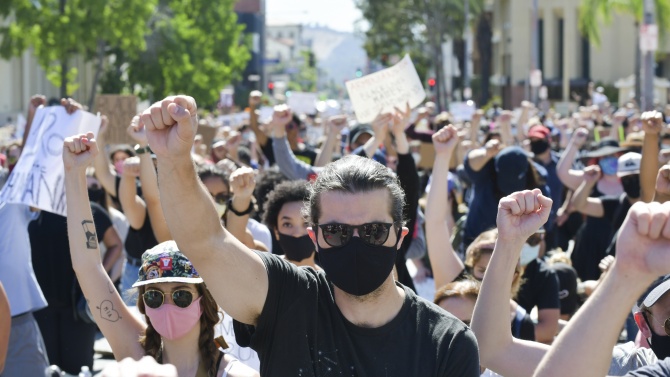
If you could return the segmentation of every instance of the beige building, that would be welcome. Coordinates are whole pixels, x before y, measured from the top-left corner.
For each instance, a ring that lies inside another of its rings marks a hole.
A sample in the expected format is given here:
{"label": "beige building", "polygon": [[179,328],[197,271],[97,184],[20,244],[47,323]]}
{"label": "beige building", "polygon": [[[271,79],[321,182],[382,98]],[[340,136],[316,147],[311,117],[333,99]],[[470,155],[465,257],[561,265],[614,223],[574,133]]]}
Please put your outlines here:
{"label": "beige building", "polygon": [[[635,65],[635,51],[638,35],[633,17],[627,14],[614,15],[611,24],[601,26],[600,43],[597,47],[586,40],[581,34],[578,27],[579,7],[582,0],[540,0],[539,5],[539,23],[538,27],[539,41],[539,68],[543,74],[543,83],[548,87],[551,100],[567,100],[565,89],[569,82],[571,92],[583,90],[589,81],[610,85],[633,74]],[[493,29],[492,87],[495,94],[504,98],[507,106],[516,106],[527,96],[525,84],[531,70],[531,12],[532,0],[494,0],[492,5]],[[656,76],[670,78],[669,46],[667,42],[657,54]]]}

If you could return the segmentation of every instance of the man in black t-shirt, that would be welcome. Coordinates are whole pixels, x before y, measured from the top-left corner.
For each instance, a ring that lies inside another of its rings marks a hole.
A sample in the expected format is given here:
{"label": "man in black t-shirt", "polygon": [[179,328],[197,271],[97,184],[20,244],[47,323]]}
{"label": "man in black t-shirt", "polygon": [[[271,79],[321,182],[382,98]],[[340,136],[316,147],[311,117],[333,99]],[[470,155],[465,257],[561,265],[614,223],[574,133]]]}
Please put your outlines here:
{"label": "man in black t-shirt", "polygon": [[151,145],[158,158],[159,185],[161,200],[173,237],[201,274],[219,305],[236,320],[257,327],[251,341],[261,360],[261,376],[480,376],[477,343],[471,330],[453,316],[421,298],[394,280],[393,270],[397,249],[408,230],[403,225],[404,194],[397,180],[386,167],[369,159],[351,155],[325,167],[312,186],[308,206],[312,226],[309,233],[316,246],[324,273],[308,268],[299,268],[273,255],[253,252],[244,246],[221,226],[210,196],[197,180],[190,153],[197,128],[196,103],[191,97],[180,96],[168,98],[154,105],[141,116]]}

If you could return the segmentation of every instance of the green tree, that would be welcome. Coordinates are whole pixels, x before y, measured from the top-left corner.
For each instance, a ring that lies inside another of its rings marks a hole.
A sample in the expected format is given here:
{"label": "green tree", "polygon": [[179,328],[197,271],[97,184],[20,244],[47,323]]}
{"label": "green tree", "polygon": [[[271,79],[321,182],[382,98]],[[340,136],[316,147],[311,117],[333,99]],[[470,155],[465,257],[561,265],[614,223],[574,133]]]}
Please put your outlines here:
{"label": "green tree", "polygon": [[7,26],[0,27],[0,56],[6,59],[22,54],[27,48],[32,48],[39,64],[46,72],[47,77],[51,83],[60,88],[61,96],[68,96],[80,85],[76,82],[77,70],[68,66],[69,60],[75,56],[82,56],[86,62],[98,58],[98,67],[100,68],[107,49],[113,47],[123,50],[127,56],[135,56],[145,48],[144,34],[148,31],[145,20],[149,19],[157,0],[1,0],[0,5],[0,17],[12,20]]}
{"label": "green tree", "polygon": [[[635,28],[637,31],[643,18],[643,8],[644,0],[583,0],[580,7],[579,18],[579,27],[582,34],[592,43],[598,47],[600,43],[600,28],[602,24],[611,24],[613,15],[619,13],[628,14],[634,16]],[[670,0],[654,0],[655,8],[655,20],[659,30],[659,38],[663,41],[670,25]],[[641,81],[641,52],[639,46],[639,38],[635,38],[636,42],[635,49],[636,58],[635,69],[636,87],[635,85],[636,101],[639,104]]]}
{"label": "green tree", "polygon": [[186,93],[205,104],[213,104],[218,97],[220,90],[240,76],[250,58],[249,41],[243,38],[242,33],[244,26],[237,24],[237,16],[234,11],[234,0],[161,0],[158,9],[149,22],[151,32],[147,37],[147,49],[136,58],[125,59],[121,51],[115,64],[116,76],[123,79],[128,90],[151,100],[156,100],[171,94]]}

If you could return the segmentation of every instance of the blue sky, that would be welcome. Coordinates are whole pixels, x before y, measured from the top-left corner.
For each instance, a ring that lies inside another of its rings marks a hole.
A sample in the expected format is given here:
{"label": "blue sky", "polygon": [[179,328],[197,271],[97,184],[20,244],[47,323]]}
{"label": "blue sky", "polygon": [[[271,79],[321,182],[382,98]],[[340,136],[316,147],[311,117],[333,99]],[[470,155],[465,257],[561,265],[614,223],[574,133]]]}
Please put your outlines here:
{"label": "blue sky", "polygon": [[361,18],[361,12],[356,8],[353,0],[266,0],[266,18],[269,23],[284,22],[307,24],[312,24],[316,23],[327,26],[333,29],[340,31],[350,32],[354,31],[354,25],[355,21]]}

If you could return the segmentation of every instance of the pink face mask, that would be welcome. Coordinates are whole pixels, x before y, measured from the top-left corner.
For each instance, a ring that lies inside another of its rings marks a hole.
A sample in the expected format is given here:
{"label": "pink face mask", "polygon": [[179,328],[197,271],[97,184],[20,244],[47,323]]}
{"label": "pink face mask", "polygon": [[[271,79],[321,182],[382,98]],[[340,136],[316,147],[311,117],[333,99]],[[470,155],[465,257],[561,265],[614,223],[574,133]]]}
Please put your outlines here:
{"label": "pink face mask", "polygon": [[117,173],[117,174],[122,175],[123,171],[123,167],[124,161],[122,160],[120,160],[114,163],[115,169]]}
{"label": "pink face mask", "polygon": [[181,308],[172,304],[165,303],[155,310],[145,305],[145,311],[150,320],[155,330],[163,337],[169,340],[176,340],[186,335],[198,322],[202,313],[200,303],[202,296],[195,299],[187,308]]}

